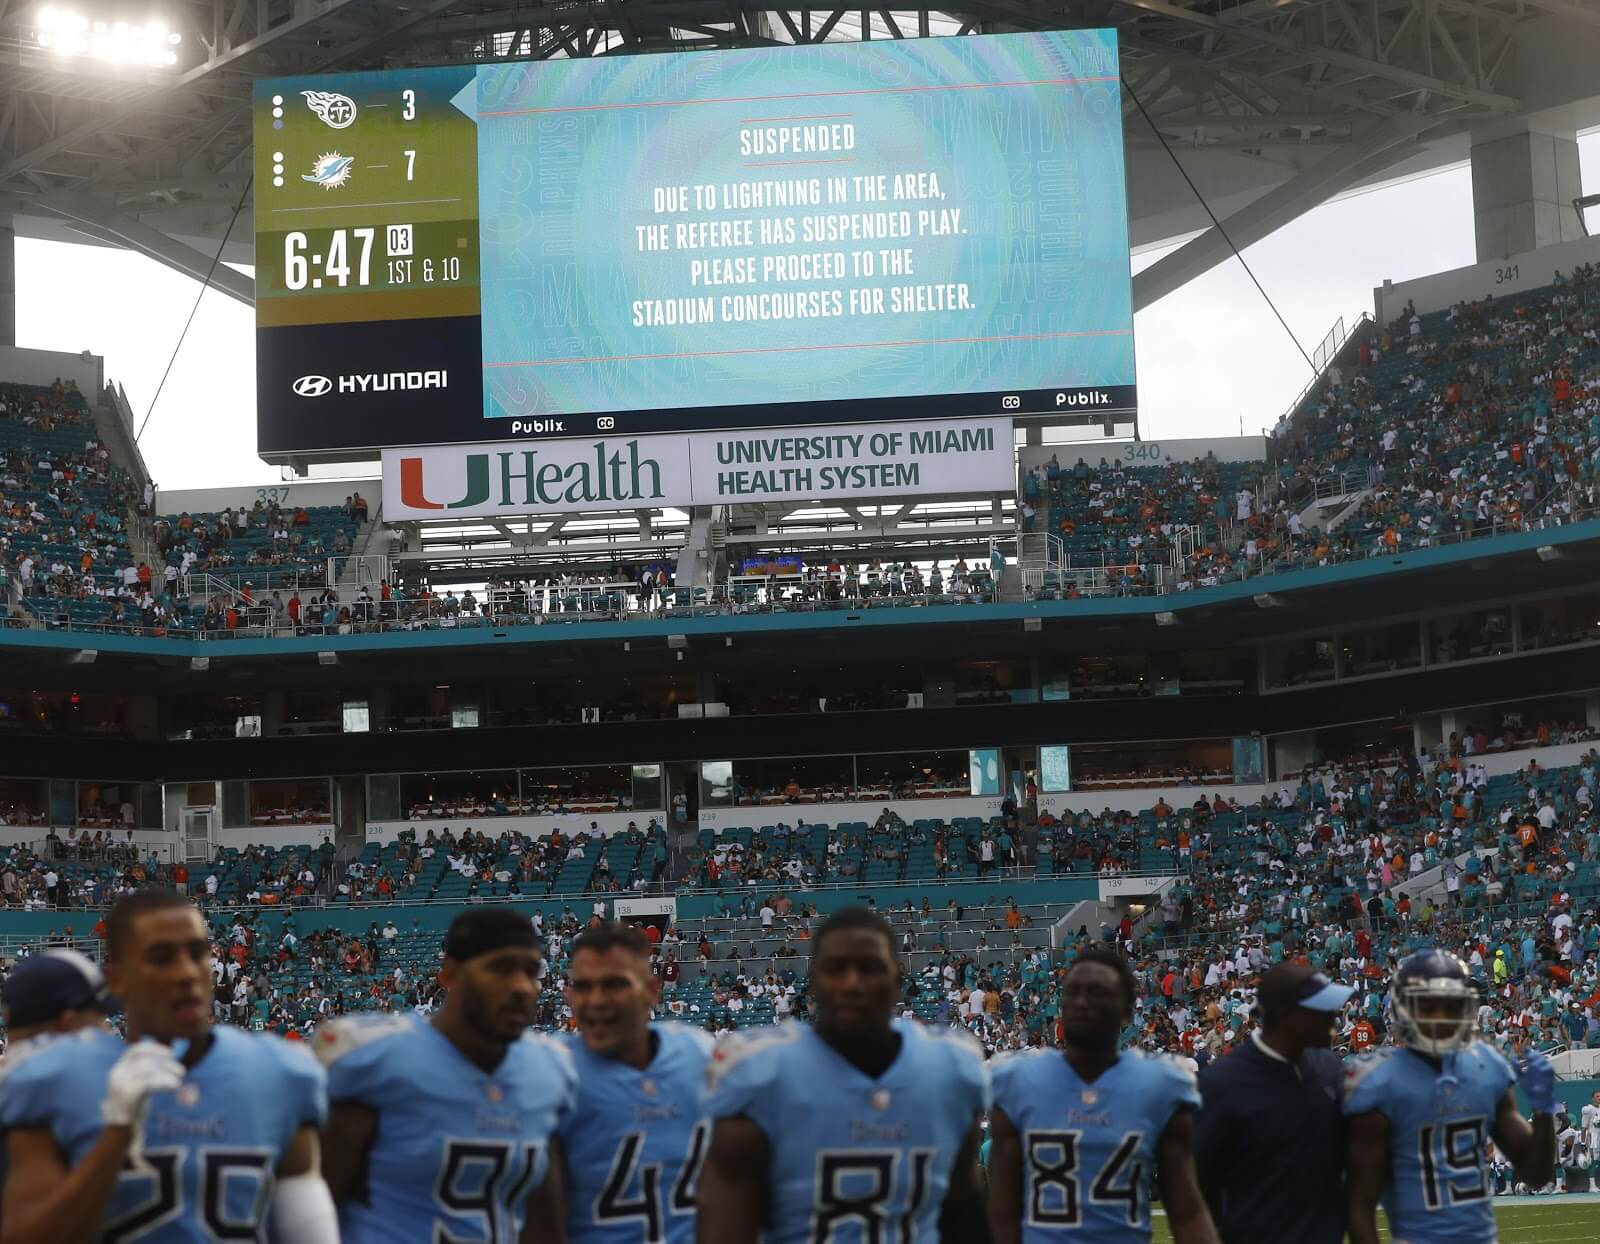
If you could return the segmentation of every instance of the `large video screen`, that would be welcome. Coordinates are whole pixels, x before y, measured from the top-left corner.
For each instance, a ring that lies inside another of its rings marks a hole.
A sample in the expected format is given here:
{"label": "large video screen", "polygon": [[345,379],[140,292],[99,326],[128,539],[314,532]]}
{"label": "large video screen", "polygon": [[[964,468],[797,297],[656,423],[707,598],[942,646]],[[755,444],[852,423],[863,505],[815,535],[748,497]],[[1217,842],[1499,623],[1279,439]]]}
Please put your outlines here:
{"label": "large video screen", "polygon": [[1118,59],[1114,32],[1090,30],[404,70],[259,81],[255,98],[258,445],[264,456],[476,441],[998,415],[1127,416],[1136,402]]}

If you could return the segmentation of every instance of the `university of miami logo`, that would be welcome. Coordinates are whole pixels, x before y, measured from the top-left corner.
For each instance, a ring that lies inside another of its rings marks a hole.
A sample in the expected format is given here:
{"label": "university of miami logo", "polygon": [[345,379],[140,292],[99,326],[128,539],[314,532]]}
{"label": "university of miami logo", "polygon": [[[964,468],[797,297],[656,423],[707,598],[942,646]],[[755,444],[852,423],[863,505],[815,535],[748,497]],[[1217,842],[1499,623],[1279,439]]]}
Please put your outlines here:
{"label": "university of miami logo", "polygon": [[[661,462],[641,450],[637,438],[621,442],[598,441],[564,448],[558,452],[541,449],[501,450],[463,454],[460,460],[466,487],[456,500],[438,501],[440,483],[434,479],[434,496],[430,498],[424,476],[430,474],[424,455],[410,455],[399,458],[400,500],[408,510],[502,509],[567,508],[583,505],[630,503],[659,504],[665,500]],[[456,478],[456,470],[449,469],[446,476]]]}
{"label": "university of miami logo", "polygon": [[465,508],[484,504],[489,500],[490,487],[489,458],[487,454],[471,454],[466,457],[467,492],[460,500],[444,503],[429,500],[425,494],[423,480],[424,460],[420,457],[406,457],[401,459],[400,465],[402,502],[407,508],[431,510]]}

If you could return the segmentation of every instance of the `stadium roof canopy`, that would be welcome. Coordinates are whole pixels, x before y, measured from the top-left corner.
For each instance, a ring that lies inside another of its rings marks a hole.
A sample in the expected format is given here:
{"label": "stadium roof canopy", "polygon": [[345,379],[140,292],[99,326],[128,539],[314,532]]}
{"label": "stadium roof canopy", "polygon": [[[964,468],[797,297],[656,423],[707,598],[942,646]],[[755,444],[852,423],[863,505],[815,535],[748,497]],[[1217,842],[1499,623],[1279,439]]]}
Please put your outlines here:
{"label": "stadium roof canopy", "polygon": [[[402,66],[1116,25],[1121,33],[1133,241],[1144,246],[1207,229],[1210,222],[1134,102],[1135,95],[1239,245],[1246,245],[1341,192],[1467,160],[1473,145],[1516,134],[1571,135],[1600,122],[1600,5],[1587,0],[991,0],[943,10],[845,10],[826,3],[775,10],[744,0],[171,0],[53,0],[54,6],[104,21],[142,21],[156,11],[181,38],[175,65],[151,71],[64,59],[37,46],[40,3],[0,0],[0,225],[10,213],[19,234],[130,247],[180,269],[204,274],[246,185],[250,164],[250,86],[257,77]],[[1211,228],[1139,275],[1135,303],[1145,305],[1227,257],[1228,245]],[[248,199],[223,257],[243,264],[252,260]],[[250,301],[251,281],[225,269],[217,280],[233,296]]]}

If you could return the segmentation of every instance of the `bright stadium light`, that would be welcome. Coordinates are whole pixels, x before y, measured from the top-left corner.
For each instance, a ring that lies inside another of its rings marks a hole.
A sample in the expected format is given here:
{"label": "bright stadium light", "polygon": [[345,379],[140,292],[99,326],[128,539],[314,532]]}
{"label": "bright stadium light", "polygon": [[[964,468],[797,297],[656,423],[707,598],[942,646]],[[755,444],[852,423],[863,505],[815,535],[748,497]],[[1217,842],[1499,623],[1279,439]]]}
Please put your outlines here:
{"label": "bright stadium light", "polygon": [[111,64],[167,69],[176,65],[182,37],[159,18],[151,18],[142,23],[136,21],[91,19],[75,11],[48,5],[40,9],[34,19],[32,35],[35,45],[64,59],[82,59]]}

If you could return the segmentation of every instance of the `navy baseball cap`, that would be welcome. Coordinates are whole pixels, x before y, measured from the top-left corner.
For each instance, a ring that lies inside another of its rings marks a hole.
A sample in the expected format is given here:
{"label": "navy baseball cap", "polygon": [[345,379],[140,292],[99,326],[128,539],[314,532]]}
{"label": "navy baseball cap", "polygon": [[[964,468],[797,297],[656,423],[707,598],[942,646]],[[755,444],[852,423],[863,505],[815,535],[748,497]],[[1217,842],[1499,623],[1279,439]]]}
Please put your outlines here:
{"label": "navy baseball cap", "polygon": [[8,1027],[19,1027],[52,1022],[67,1010],[96,1009],[109,1014],[117,1008],[98,966],[78,951],[56,948],[19,960],[3,983],[3,999]]}
{"label": "navy baseball cap", "polygon": [[1331,1013],[1340,1011],[1356,990],[1351,987],[1331,982],[1325,975],[1294,964],[1279,964],[1264,974],[1258,988],[1258,998],[1264,1009],[1279,1012],[1297,1006],[1308,1010]]}

